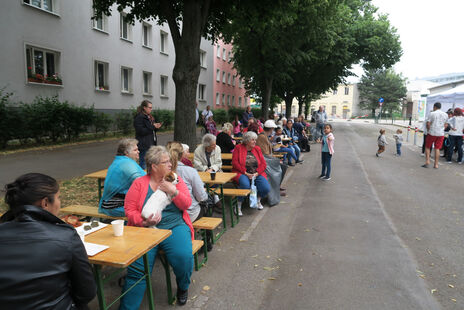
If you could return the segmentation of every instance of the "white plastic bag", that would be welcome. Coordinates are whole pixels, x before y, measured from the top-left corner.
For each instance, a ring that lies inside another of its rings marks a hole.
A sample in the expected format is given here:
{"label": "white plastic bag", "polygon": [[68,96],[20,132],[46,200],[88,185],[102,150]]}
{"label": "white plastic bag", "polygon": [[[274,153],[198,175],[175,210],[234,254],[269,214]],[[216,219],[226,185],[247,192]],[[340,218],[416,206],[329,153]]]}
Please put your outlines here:
{"label": "white plastic bag", "polygon": [[251,189],[250,196],[250,208],[254,208],[254,209],[258,207],[257,189],[255,183],[255,177],[253,177],[251,181],[251,186],[250,191]]}

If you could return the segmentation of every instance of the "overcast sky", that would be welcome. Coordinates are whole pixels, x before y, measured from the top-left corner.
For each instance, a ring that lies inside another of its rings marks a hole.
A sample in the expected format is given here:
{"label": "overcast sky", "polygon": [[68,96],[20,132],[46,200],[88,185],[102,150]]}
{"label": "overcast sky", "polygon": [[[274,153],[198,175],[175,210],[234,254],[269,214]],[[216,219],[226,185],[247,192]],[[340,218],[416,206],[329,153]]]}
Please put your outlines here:
{"label": "overcast sky", "polygon": [[[464,27],[464,0],[372,0],[373,4],[378,7],[380,12],[389,14],[389,19],[392,25],[396,28],[400,38],[403,50],[403,55],[399,63],[395,64],[395,71],[402,74],[410,80],[418,78],[456,72],[464,72],[464,39],[463,35]],[[358,73],[359,69],[354,71]]]}

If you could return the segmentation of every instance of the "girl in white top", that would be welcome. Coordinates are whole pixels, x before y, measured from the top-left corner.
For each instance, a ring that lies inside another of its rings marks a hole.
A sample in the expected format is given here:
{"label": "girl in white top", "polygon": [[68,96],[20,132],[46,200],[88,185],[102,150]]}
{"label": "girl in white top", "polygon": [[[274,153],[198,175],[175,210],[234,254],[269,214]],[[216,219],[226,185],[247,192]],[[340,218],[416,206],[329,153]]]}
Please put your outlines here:
{"label": "girl in white top", "polygon": [[457,146],[458,152],[458,156],[457,161],[460,165],[462,162],[463,152],[462,148],[463,140],[464,120],[463,111],[459,108],[454,108],[454,116],[450,118],[447,122],[450,127],[449,134],[450,145],[447,154],[447,162],[451,164],[452,154],[453,156],[455,146]]}

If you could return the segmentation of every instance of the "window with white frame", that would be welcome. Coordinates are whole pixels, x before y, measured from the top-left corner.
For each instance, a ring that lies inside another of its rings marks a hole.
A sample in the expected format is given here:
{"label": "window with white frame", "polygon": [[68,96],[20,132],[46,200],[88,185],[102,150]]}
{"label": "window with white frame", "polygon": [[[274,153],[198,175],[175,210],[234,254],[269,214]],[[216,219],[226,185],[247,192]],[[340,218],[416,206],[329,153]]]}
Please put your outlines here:
{"label": "window with white frame", "polygon": [[198,84],[198,99],[202,101],[206,100],[205,99],[205,93],[206,85],[202,84]]}
{"label": "window with white frame", "polygon": [[164,97],[168,97],[168,77],[166,76],[161,75],[160,78],[160,96]]}
{"label": "window with white frame", "polygon": [[241,106],[242,104],[242,98],[243,97],[239,96],[238,101],[238,106]]}
{"label": "window with white frame", "polygon": [[218,93],[216,93],[216,105],[220,105],[220,94]]}
{"label": "window with white frame", "polygon": [[152,44],[152,28],[151,24],[144,22],[142,24],[142,45],[145,47],[151,48]]}
{"label": "window with white frame", "polygon": [[238,87],[241,88],[242,88],[242,82],[241,78],[238,78]]}
{"label": "window with white frame", "polygon": [[168,50],[168,33],[164,32],[165,31],[160,31],[160,52],[163,53],[167,54]]}
{"label": "window with white frame", "polygon": [[227,84],[230,85],[231,85],[231,75],[229,72],[227,75]]}
{"label": "window with white frame", "polygon": [[232,96],[232,98],[231,105],[234,106],[235,106],[235,96]]}
{"label": "window with white frame", "polygon": [[333,91],[333,95],[337,95],[338,91],[339,90],[335,89]]}
{"label": "window with white frame", "polygon": [[244,97],[244,106],[247,106],[248,104],[248,98],[246,97]]}
{"label": "window with white frame", "polygon": [[30,82],[46,83],[51,82],[48,84],[62,84],[61,78],[60,78],[58,73],[60,64],[60,53],[56,51],[40,48],[32,46],[26,45],[26,70],[29,83]]}
{"label": "window with white frame", "polygon": [[54,13],[56,13],[54,0],[23,0],[23,3],[46,11]]}
{"label": "window with white frame", "polygon": [[226,81],[226,73],[227,72],[223,71],[222,76],[222,83],[224,83],[225,85]]}
{"label": "window with white frame", "polygon": [[226,58],[226,50],[227,49],[223,48],[222,53],[222,58],[225,62]]}
{"label": "window with white frame", "polygon": [[223,92],[222,97],[222,104],[224,107],[225,103],[225,95]]}
{"label": "window with white frame", "polygon": [[98,90],[109,90],[108,80],[109,72],[109,64],[106,62],[104,62],[96,60],[95,62],[94,60],[94,68],[95,78],[94,76],[95,82],[95,89]]}
{"label": "window with white frame", "polygon": [[108,31],[108,18],[106,15],[102,14],[98,17],[99,18],[93,19],[93,27],[94,29],[106,32]]}
{"label": "window with white frame", "polygon": [[222,57],[220,56],[220,52],[221,50],[220,45],[217,45],[217,58],[218,58]]}
{"label": "window with white frame", "polygon": [[349,87],[345,87],[345,95],[349,95]]}
{"label": "window with white frame", "polygon": [[217,69],[216,76],[216,81],[219,82],[220,82],[220,79],[221,73],[219,69]]}
{"label": "window with white frame", "polygon": [[132,93],[132,68],[126,67],[121,67],[121,92],[124,93]]}
{"label": "window with white frame", "polygon": [[232,59],[231,58],[231,52],[229,51],[227,56],[227,60],[229,64],[230,63]]}
{"label": "window with white frame", "polygon": [[126,20],[126,14],[124,13],[120,13],[120,38],[126,40],[131,41],[132,39],[132,25],[127,21]]}
{"label": "window with white frame", "polygon": [[235,86],[235,77],[237,76],[233,75],[232,78],[232,86],[236,87]]}
{"label": "window with white frame", "polygon": [[230,106],[230,95],[227,95],[227,105]]}
{"label": "window with white frame", "polygon": [[200,65],[202,68],[206,68],[207,67],[206,64],[206,52],[202,50],[200,50]]}
{"label": "window with white frame", "polygon": [[143,94],[146,95],[151,95],[152,93],[152,73],[150,72],[143,71]]}

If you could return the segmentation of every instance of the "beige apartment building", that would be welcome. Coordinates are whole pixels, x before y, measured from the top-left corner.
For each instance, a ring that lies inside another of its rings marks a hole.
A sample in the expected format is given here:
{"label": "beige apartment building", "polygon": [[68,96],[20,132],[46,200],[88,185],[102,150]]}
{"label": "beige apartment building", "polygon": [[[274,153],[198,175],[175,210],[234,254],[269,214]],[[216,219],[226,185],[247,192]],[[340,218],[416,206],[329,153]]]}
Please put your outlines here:
{"label": "beige apartment building", "polygon": [[311,102],[311,113],[319,109],[319,106],[324,106],[326,112],[329,118],[348,119],[360,113],[359,108],[359,94],[357,84],[340,84],[337,88],[329,91],[322,95],[321,99]]}

